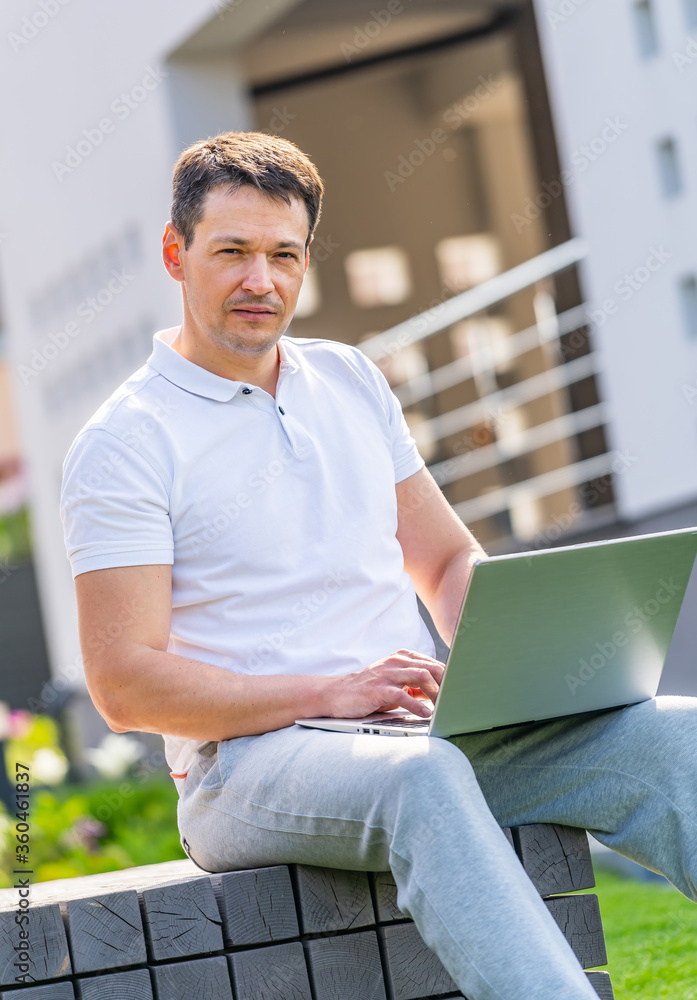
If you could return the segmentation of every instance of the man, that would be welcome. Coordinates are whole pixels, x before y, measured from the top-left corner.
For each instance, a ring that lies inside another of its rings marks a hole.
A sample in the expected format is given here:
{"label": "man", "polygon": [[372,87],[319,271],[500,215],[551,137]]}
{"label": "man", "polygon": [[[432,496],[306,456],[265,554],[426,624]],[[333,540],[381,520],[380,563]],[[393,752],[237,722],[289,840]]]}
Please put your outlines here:
{"label": "man", "polygon": [[445,641],[451,643],[470,567],[483,550],[446,502],[418,454],[397,401],[379,370],[356,349],[330,341],[284,337],[294,311],[321,207],[323,184],[310,160],[289,141],[256,133],[229,133],[192,145],[175,166],[172,216],[163,239],[164,265],[183,290],[182,326],[156,334],[149,362],[113,394],[77,437],[66,460],[62,512],[76,587],[86,678],[93,701],[113,730],[162,733],[180,795],[178,819],[184,847],[198,865],[212,871],[295,862],[394,873],[400,904],[470,1000],[588,1000],[596,995],[501,831],[501,826],[553,821],[585,827],[608,845],[664,873],[689,897],[697,900],[697,699],[660,699],[619,711],[454,738],[400,740],[307,730],[293,724],[299,716],[355,717],[398,705],[426,717],[444,671],[415,603],[418,592]]}

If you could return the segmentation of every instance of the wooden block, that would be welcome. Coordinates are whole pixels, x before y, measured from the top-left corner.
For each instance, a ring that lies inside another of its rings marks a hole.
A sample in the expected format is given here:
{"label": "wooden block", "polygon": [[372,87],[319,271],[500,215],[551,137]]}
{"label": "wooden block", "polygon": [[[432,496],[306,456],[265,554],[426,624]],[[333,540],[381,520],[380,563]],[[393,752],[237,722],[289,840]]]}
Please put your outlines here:
{"label": "wooden block", "polygon": [[238,952],[228,956],[236,1000],[312,1000],[303,947],[300,941],[254,949],[247,952]]}
{"label": "wooden block", "polygon": [[614,1000],[614,993],[609,973],[602,971],[593,971],[585,973],[589,980],[601,1000]]}
{"label": "wooden block", "polygon": [[0,1000],[75,1000],[75,994],[72,982],[68,981],[57,983],[53,983],[39,986],[23,988],[19,991],[16,990],[0,992]]}
{"label": "wooden block", "polygon": [[[71,899],[92,897],[130,889],[142,890],[157,884],[177,882],[193,878],[200,878],[202,874],[201,869],[188,859],[164,862],[112,872],[34,883],[31,888],[31,904],[33,909],[37,904],[66,902]],[[0,889],[0,911],[16,910],[17,900],[17,889]]]}
{"label": "wooden block", "polygon": [[306,944],[310,974],[315,1000],[386,1000],[386,994],[376,932],[366,931],[353,934],[349,934],[311,940]]}
{"label": "wooden block", "polygon": [[424,942],[413,923],[408,922],[380,928],[379,932],[384,943],[384,951],[386,958],[386,974],[390,979],[394,1000],[412,1000],[450,992],[456,990],[457,986],[436,955]]}
{"label": "wooden block", "polygon": [[79,1000],[153,1000],[153,996],[150,975],[148,969],[139,969],[124,972],[78,980],[77,987]]}
{"label": "wooden block", "polygon": [[276,942],[299,936],[298,921],[289,870],[285,865],[244,871],[230,872],[211,876],[223,922],[223,936],[226,947],[252,944]]}
{"label": "wooden block", "polygon": [[149,952],[154,960],[164,960],[223,951],[222,921],[211,882],[207,877],[194,880],[150,888],[139,894]]}
{"label": "wooden block", "polygon": [[535,824],[516,828],[514,835],[516,848],[524,868],[541,895],[572,892],[593,887],[595,883],[590,850],[586,830],[555,824]]}
{"label": "wooden block", "polygon": [[377,872],[370,875],[374,888],[377,919],[378,923],[388,923],[405,919],[405,915],[399,908],[397,902],[397,888],[391,872]]}
{"label": "wooden block", "polygon": [[571,946],[584,969],[608,964],[598,898],[595,894],[579,894],[581,895],[552,897],[544,901]]}
{"label": "wooden block", "polygon": [[202,959],[152,967],[156,1000],[226,1000],[233,1000],[233,997],[227,963],[224,955]]}
{"label": "wooden block", "polygon": [[[0,985],[16,985],[16,975],[25,973],[24,965],[28,965],[26,972],[30,979],[39,982],[68,975],[72,972],[65,928],[58,903],[41,906],[30,905],[26,920],[19,926],[15,921],[17,897],[15,888],[15,910],[0,913]],[[28,932],[28,939],[20,939],[19,934],[20,929]],[[26,953],[17,948],[27,942],[29,946]],[[21,967],[15,966],[18,961]]]}
{"label": "wooden block", "polygon": [[300,911],[303,933],[319,933],[371,926],[375,921],[367,874],[363,872],[297,865],[296,869]]}
{"label": "wooden block", "polygon": [[147,959],[142,921],[136,891],[128,890],[91,898],[70,900],[65,904],[74,969],[78,973],[113,969],[129,965],[144,964]]}

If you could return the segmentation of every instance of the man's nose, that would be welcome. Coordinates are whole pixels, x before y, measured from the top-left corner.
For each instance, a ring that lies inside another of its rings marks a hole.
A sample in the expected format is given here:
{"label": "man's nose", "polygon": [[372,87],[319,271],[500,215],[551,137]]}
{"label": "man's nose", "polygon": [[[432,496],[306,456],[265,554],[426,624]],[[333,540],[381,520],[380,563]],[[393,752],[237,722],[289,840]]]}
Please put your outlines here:
{"label": "man's nose", "polygon": [[242,286],[245,290],[258,295],[265,294],[274,289],[274,286],[271,275],[271,267],[269,262],[264,254],[255,254],[250,256],[248,265],[242,282]]}

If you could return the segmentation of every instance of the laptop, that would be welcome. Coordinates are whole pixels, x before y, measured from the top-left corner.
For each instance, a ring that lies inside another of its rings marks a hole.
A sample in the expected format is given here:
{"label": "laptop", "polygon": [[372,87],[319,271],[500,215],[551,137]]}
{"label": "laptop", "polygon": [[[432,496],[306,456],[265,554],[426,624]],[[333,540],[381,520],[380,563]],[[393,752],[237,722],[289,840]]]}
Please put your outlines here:
{"label": "laptop", "polygon": [[297,719],[298,725],[335,731],[373,735],[445,737],[620,707],[654,698],[697,554],[697,527],[631,537],[485,558],[474,563],[463,600],[456,631],[432,715],[426,720],[400,709],[357,719]]}

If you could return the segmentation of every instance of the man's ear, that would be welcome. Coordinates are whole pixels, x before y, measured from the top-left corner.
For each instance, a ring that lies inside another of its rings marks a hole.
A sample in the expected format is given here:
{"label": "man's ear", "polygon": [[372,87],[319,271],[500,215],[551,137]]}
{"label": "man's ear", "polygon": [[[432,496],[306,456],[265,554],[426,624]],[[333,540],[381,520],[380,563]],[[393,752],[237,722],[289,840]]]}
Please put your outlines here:
{"label": "man's ear", "polygon": [[167,222],[162,242],[162,252],[164,265],[169,274],[176,280],[180,282],[184,282],[184,273],[181,260],[181,253],[184,248],[184,240],[173,226],[171,222]]}

